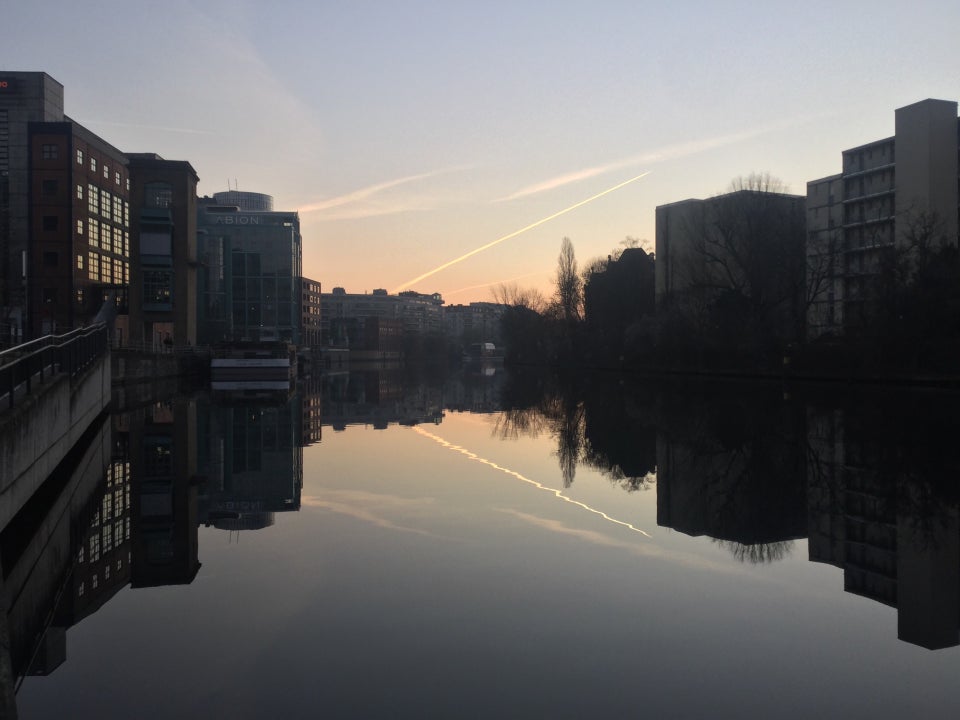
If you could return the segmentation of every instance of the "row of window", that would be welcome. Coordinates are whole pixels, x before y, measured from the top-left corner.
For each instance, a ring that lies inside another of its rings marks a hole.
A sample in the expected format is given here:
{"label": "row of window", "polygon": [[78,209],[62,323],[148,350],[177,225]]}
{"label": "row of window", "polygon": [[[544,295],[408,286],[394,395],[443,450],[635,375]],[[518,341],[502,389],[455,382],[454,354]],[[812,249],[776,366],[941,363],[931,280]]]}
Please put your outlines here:
{"label": "row of window", "polygon": [[[129,258],[129,233],[100,222],[94,219],[90,219],[87,228],[87,242],[90,247],[99,249],[119,255],[125,258]],[[84,220],[77,220],[77,234],[81,237],[84,233]]]}
{"label": "row of window", "polygon": [[[114,184],[118,186],[124,185],[128,192],[130,188],[130,182],[128,177],[124,178],[119,170],[114,170],[113,174]],[[110,166],[106,163],[102,163],[102,172],[103,178],[109,181],[111,177]],[[90,155],[89,160],[89,165],[90,171],[96,173],[98,170],[98,164],[97,160],[94,156]],[[84,166],[84,153],[82,149],[76,149],[76,155],[77,165]],[[54,145],[54,151],[56,150]]]}
{"label": "row of window", "polygon": [[[98,214],[104,218],[124,227],[129,227],[129,203],[119,196],[112,195],[109,191],[103,190],[92,184],[88,184],[87,191],[87,202],[89,214],[94,215]],[[82,187],[78,185],[77,190],[78,199],[82,199]]]}
{"label": "row of window", "polygon": [[[100,560],[101,554],[105,554],[120,546],[124,541],[128,541],[130,537],[130,518],[117,518],[116,522],[103,525],[99,532],[95,532],[90,535],[87,548],[88,560],[91,564]],[[78,553],[78,563],[84,563],[84,548],[82,545]]]}
{"label": "row of window", "polygon": [[[129,284],[129,263],[115,258],[90,251],[88,255],[88,261],[87,266],[89,279],[94,282],[121,285]],[[82,256],[78,256],[78,266],[82,264]]]}
{"label": "row of window", "polygon": [[[99,574],[97,572],[91,576],[91,589],[93,590],[97,589],[99,582]],[[86,582],[82,580],[77,589],[77,596],[81,597],[85,594],[86,588]],[[110,575],[110,564],[104,566],[104,579],[109,581]],[[121,572],[123,568],[123,559],[121,558],[116,560],[116,571]],[[127,562],[129,563],[130,559],[128,552]]]}

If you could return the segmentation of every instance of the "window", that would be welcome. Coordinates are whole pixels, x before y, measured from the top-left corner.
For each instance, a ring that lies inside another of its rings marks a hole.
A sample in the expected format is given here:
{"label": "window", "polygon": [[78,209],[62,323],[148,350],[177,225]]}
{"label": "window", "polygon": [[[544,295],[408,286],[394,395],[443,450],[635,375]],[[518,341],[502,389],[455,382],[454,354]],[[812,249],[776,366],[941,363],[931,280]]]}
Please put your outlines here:
{"label": "window", "polygon": [[90,280],[97,282],[100,280],[99,267],[99,254],[92,252],[88,253],[88,273]]}
{"label": "window", "polygon": [[172,202],[172,188],[169,183],[153,182],[145,184],[145,197],[144,202],[146,207],[153,208],[167,208],[171,206]]}
{"label": "window", "polygon": [[84,154],[82,150],[77,148],[76,153],[76,157],[77,163],[78,165],[82,165],[84,161]]}
{"label": "window", "polygon": [[43,265],[46,267],[56,267],[58,263],[58,256],[57,252],[53,251],[44,251],[43,254]]}
{"label": "window", "polygon": [[80,183],[76,187],[76,199],[82,201],[83,199],[83,187]]}
{"label": "window", "polygon": [[45,215],[42,219],[42,226],[44,231],[56,231],[59,226],[59,220],[58,216],[54,215]]}
{"label": "window", "polygon": [[84,257],[81,253],[76,256],[77,260],[77,269],[79,270],[83,270],[84,268]]}
{"label": "window", "polygon": [[100,205],[100,210],[103,217],[109,220],[112,214],[112,197],[110,193],[105,190],[101,192]]}
{"label": "window", "polygon": [[121,175],[119,171],[115,172],[115,184],[120,186],[121,182]]}
{"label": "window", "polygon": [[58,288],[42,288],[42,302],[45,304],[50,304],[55,305],[58,300]]}
{"label": "window", "polygon": [[100,247],[100,224],[98,220],[91,218],[88,225],[89,233],[88,242],[93,247]]}
{"label": "window", "polygon": [[45,160],[53,160],[58,159],[58,146],[55,144],[42,144],[41,149],[41,157]]}
{"label": "window", "polygon": [[91,214],[97,214],[99,211],[99,189],[95,186],[91,184],[88,184],[88,212]]}
{"label": "window", "polygon": [[101,238],[100,247],[105,251],[112,251],[112,236],[113,230],[110,225],[103,224],[101,227]]}
{"label": "window", "polygon": [[43,179],[41,185],[41,189],[42,195],[48,197],[56,195],[58,190],[58,181],[55,179]]}
{"label": "window", "polygon": [[109,166],[105,163],[103,166],[103,177],[108,180],[109,180],[110,174]]}
{"label": "window", "polygon": [[78,306],[82,308],[84,304],[84,289],[79,287],[76,291],[76,302]]}
{"label": "window", "polygon": [[97,160],[93,157],[91,155],[90,160],[90,171],[92,172],[96,172],[97,170]]}
{"label": "window", "polygon": [[78,219],[77,222],[77,234],[81,236],[83,235],[84,231],[84,222],[82,219]]}
{"label": "window", "polygon": [[169,271],[162,270],[158,271],[143,271],[143,301],[144,305],[170,305],[172,296],[172,273]]}
{"label": "window", "polygon": [[113,221],[118,225],[122,224],[123,220],[123,200],[119,197],[115,197],[113,205]]}

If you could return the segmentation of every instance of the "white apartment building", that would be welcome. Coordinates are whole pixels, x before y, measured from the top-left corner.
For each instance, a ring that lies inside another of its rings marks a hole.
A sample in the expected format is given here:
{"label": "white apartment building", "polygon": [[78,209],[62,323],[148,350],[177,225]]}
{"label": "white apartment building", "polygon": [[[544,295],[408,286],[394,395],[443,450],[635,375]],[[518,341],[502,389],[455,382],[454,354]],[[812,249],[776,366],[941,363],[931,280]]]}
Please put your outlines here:
{"label": "white apartment building", "polygon": [[807,336],[810,340],[828,334],[840,335],[849,327],[857,325],[863,311],[868,279],[878,271],[881,254],[885,248],[906,243],[912,225],[922,217],[936,218],[938,234],[956,244],[958,238],[958,137],[958,102],[929,99],[895,110],[895,135],[844,151],[841,173],[807,183],[807,285],[814,297],[807,314]]}

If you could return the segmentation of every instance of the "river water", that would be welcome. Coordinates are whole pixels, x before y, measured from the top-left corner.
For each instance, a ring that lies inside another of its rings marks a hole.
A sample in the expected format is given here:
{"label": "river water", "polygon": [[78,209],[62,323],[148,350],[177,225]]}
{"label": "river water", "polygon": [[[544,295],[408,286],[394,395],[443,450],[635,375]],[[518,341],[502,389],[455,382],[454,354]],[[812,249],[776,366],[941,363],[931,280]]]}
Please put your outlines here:
{"label": "river water", "polygon": [[105,469],[71,522],[67,569],[40,627],[11,626],[13,667],[21,682],[16,698],[20,718],[238,718],[877,717],[956,716],[960,704],[960,545],[956,394],[872,391],[592,378],[509,377],[497,368],[438,380],[387,370],[328,377],[287,397],[220,396],[205,392],[148,404],[108,420]]}

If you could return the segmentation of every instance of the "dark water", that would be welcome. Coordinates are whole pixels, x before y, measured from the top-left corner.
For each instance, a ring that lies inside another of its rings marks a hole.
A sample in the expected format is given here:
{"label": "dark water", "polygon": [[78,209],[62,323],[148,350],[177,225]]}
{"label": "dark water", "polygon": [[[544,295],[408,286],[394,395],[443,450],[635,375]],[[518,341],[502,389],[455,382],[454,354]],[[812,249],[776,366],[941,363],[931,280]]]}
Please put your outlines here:
{"label": "dark water", "polygon": [[[113,416],[91,440],[85,463],[100,472],[95,480],[60,480],[73,510],[58,511],[58,522],[21,522],[23,535],[53,525],[38,541],[3,534],[4,583],[23,583],[8,607],[12,666],[23,679],[16,701],[22,718],[339,717],[955,717],[960,705],[960,540],[956,394],[626,381],[616,378],[505,377],[501,371],[436,381],[372,372],[328,379],[289,398],[252,400],[197,394]],[[45,573],[19,570],[18,561],[39,554]]]}

